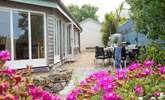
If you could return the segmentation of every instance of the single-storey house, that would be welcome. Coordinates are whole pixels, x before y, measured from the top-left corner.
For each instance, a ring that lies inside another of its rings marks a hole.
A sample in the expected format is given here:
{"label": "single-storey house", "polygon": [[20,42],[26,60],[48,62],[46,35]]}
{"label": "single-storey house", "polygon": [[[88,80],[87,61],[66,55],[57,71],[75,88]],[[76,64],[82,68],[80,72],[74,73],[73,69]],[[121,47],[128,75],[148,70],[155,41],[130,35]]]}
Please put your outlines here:
{"label": "single-storey house", "polygon": [[100,32],[101,28],[101,23],[91,18],[88,18],[86,19],[81,22],[80,23],[81,28],[82,26],[83,31],[80,35],[80,41],[81,47],[81,51],[85,51],[89,49],[95,48],[97,46],[101,46],[101,47],[103,46],[101,36],[102,38],[101,34],[101,30]]}
{"label": "single-storey house", "polygon": [[117,33],[122,33],[123,37],[123,41],[127,42],[131,44],[144,45],[148,45],[146,44],[150,43],[150,39],[148,38],[147,37],[147,36],[142,33],[139,33],[134,30],[134,26],[135,26],[132,20],[131,19],[127,19],[129,20],[127,21],[123,24],[120,26],[119,26],[117,31],[119,32]]}
{"label": "single-storey house", "polygon": [[35,67],[39,67],[50,66],[66,60],[71,58],[78,54],[80,50],[80,33],[82,30],[81,28],[70,14],[67,9],[64,5],[60,0],[0,0],[0,50],[8,50],[11,54],[11,59],[5,64],[14,67],[15,69],[19,69],[24,68],[28,65],[32,65],[35,69]]}

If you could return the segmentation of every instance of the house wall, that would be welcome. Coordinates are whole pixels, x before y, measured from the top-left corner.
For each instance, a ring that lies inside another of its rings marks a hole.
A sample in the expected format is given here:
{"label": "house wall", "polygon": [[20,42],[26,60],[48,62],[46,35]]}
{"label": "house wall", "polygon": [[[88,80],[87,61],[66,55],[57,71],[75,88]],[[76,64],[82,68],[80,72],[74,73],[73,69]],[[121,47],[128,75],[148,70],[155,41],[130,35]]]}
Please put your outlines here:
{"label": "house wall", "polygon": [[54,18],[53,14],[48,14],[47,17],[47,55],[48,59],[47,57],[48,63],[49,64],[53,64],[54,62],[54,49],[53,38],[54,30],[53,29],[54,25],[53,27],[54,23],[53,25]]}
{"label": "house wall", "polygon": [[[52,65],[56,63],[55,61],[54,63],[54,26],[55,28],[54,24],[54,20],[56,17],[59,21],[60,19],[62,23],[70,23],[68,19],[67,20],[65,16],[56,9],[55,9],[44,7],[35,6],[31,5],[18,3],[6,1],[0,1],[0,7],[6,7],[10,8],[23,9],[33,11],[37,11],[44,12],[46,15],[46,41],[45,39],[46,45],[46,52],[47,58],[46,56],[47,61],[47,65]],[[74,29],[75,28],[71,27],[72,29],[71,28],[72,33],[71,31],[72,34],[71,35],[73,41],[74,39],[72,36]],[[60,46],[61,57],[62,58],[63,58],[62,52],[61,51],[63,51],[61,47]],[[73,51],[74,53],[74,47],[72,44]],[[58,59],[61,61],[63,59]],[[61,42],[63,41],[62,39]],[[39,65],[38,67],[40,67]],[[60,34],[61,36],[61,33]]]}
{"label": "house wall", "polygon": [[81,51],[86,51],[86,48],[93,48],[97,46],[103,46],[101,39],[101,31],[100,33],[101,28],[101,24],[98,22],[92,19],[87,19],[83,21],[80,23],[81,28],[82,26],[83,31],[80,35],[80,39]]}

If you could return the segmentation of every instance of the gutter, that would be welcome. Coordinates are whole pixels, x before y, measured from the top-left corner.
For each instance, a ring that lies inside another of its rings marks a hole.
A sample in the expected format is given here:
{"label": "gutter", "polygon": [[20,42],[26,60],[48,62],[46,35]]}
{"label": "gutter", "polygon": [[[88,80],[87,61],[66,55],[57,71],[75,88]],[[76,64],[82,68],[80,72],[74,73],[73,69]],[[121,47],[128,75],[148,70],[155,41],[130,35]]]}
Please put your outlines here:
{"label": "gutter", "polygon": [[82,32],[82,28],[81,27],[75,19],[75,17],[74,19],[72,15],[71,15],[66,7],[63,2],[60,1],[62,0],[55,0],[60,6],[64,11],[65,13],[66,11],[67,16],[68,14],[70,18],[74,21],[76,25],[75,26],[79,28],[80,32]]}

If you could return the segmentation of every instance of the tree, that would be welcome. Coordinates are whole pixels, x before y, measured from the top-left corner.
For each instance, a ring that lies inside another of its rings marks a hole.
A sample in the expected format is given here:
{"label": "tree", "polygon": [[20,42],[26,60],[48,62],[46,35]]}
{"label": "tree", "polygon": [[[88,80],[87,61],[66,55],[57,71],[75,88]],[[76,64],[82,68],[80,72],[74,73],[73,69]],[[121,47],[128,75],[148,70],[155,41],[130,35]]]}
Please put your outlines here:
{"label": "tree", "polygon": [[104,22],[103,20],[101,31],[102,33],[102,41],[105,47],[106,45],[107,47],[107,44],[109,40],[109,36],[112,34],[116,33],[117,29],[117,28],[120,24],[125,22],[126,20],[126,18],[122,17],[120,17],[120,14],[123,8],[123,4],[125,3],[121,3],[121,4],[118,9],[117,8],[115,13],[112,12],[108,13],[105,14]]}
{"label": "tree", "polygon": [[94,19],[97,20],[98,20],[98,15],[97,17],[96,13],[98,9],[97,7],[92,6],[88,4],[85,4],[80,7],[76,5],[71,4],[71,5],[68,6],[68,9],[75,19],[79,22],[83,21],[84,19],[89,18],[89,17]]}
{"label": "tree", "polygon": [[[102,34],[102,42],[104,46],[108,46],[107,45],[109,38],[110,31],[112,32],[110,33],[115,33],[116,31],[115,25],[113,23],[112,23],[113,21],[115,18],[115,14],[112,12],[108,13],[105,15],[104,23],[103,21],[101,30]],[[113,24],[112,25],[111,29],[113,30],[110,30],[110,24],[111,23]]]}
{"label": "tree", "polygon": [[135,28],[137,32],[140,32],[146,34],[149,38],[153,39],[157,39],[160,38],[164,40],[165,40],[165,1],[163,0],[126,0],[126,1],[130,6],[131,13],[131,17],[134,22],[136,26]]}

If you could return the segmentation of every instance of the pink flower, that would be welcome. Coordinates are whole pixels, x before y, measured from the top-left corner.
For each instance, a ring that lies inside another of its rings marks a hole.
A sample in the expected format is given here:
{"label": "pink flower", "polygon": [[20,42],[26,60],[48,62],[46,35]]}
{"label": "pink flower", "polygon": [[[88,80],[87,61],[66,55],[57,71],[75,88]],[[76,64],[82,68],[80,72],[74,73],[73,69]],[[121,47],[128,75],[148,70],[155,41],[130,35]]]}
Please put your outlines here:
{"label": "pink flower", "polygon": [[139,73],[134,76],[137,78],[141,78],[143,76],[141,75],[143,74]]}
{"label": "pink flower", "polygon": [[121,80],[125,78],[126,74],[126,69],[117,69],[115,70],[116,76],[118,79],[119,80]]}
{"label": "pink flower", "polygon": [[161,67],[158,68],[158,69],[161,74],[165,74],[165,66]]}
{"label": "pink flower", "polygon": [[8,89],[9,85],[9,83],[7,82],[4,82],[0,83],[0,94],[4,94],[2,93],[4,92]]}
{"label": "pink flower", "polygon": [[109,83],[113,82],[114,78],[113,76],[106,76],[102,77],[102,79],[98,79],[97,82],[98,85],[102,87],[109,84]]}
{"label": "pink flower", "polygon": [[140,94],[142,93],[142,89],[141,85],[136,85],[134,88],[135,93],[139,95]]}
{"label": "pink flower", "polygon": [[142,75],[147,76],[145,75],[149,75],[153,72],[149,69],[143,69]]}
{"label": "pink flower", "polygon": [[155,91],[153,95],[155,97],[160,97],[160,91]]}
{"label": "pink flower", "polygon": [[12,75],[16,73],[16,70],[12,69],[3,69],[5,70],[0,70],[0,74],[3,74],[11,76]]}
{"label": "pink flower", "polygon": [[121,80],[125,78],[125,74],[120,74],[117,76],[118,80]]}
{"label": "pink flower", "polygon": [[70,93],[67,97],[66,100],[76,100],[76,95],[74,93]]}
{"label": "pink flower", "polygon": [[84,86],[88,84],[86,80],[84,80],[79,83],[81,84],[79,85]]}
{"label": "pink flower", "polygon": [[114,88],[115,87],[111,84],[107,84],[109,85],[106,85],[102,88],[104,88],[104,92],[108,92],[113,90]]}
{"label": "pink flower", "polygon": [[90,90],[95,92],[99,90],[99,86],[97,85],[90,87]]}
{"label": "pink flower", "polygon": [[131,71],[135,70],[137,67],[138,69],[139,63],[135,62],[133,63],[128,66],[128,70]]}
{"label": "pink flower", "polygon": [[0,52],[0,59],[1,59],[5,61],[10,59],[10,55],[9,51],[5,50],[4,50]]}
{"label": "pink flower", "polygon": [[47,92],[43,92],[42,96],[42,100],[52,100],[52,96],[46,91]]}
{"label": "pink flower", "polygon": [[112,91],[104,93],[102,100],[121,100],[121,99],[115,92]]}
{"label": "pink flower", "polygon": [[50,100],[61,100],[59,96],[52,96],[52,99]]}
{"label": "pink flower", "polygon": [[75,90],[74,88],[72,92],[76,94],[76,95],[80,94],[81,91],[79,87],[76,87]]}
{"label": "pink flower", "polygon": [[125,74],[126,73],[126,69],[116,69],[115,72],[117,74]]}
{"label": "pink flower", "polygon": [[159,68],[164,66],[160,64],[159,64],[156,66]]}
{"label": "pink flower", "polygon": [[146,59],[144,62],[144,66],[148,66],[148,67],[153,65],[154,63],[154,61],[152,60]]}

